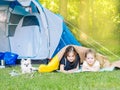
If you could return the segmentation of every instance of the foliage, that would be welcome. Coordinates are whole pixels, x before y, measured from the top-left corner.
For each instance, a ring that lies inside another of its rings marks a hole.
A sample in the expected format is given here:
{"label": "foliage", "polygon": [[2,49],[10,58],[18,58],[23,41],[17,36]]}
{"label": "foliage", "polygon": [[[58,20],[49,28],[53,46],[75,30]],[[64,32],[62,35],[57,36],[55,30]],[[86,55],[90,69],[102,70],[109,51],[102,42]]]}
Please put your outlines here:
{"label": "foliage", "polygon": [[[119,48],[120,42],[120,4],[120,0],[51,0],[40,0],[40,1],[44,7],[46,7],[53,12],[58,14],[58,13],[63,15],[65,17],[65,21],[68,25],[75,36],[84,46],[91,47],[104,54],[110,57],[111,60],[116,60],[120,59],[120,46]],[[62,8],[65,13],[63,13],[60,11],[58,11]],[[60,2],[65,2],[66,4],[66,6],[62,6],[63,3]],[[67,11],[66,9],[67,7]]]}

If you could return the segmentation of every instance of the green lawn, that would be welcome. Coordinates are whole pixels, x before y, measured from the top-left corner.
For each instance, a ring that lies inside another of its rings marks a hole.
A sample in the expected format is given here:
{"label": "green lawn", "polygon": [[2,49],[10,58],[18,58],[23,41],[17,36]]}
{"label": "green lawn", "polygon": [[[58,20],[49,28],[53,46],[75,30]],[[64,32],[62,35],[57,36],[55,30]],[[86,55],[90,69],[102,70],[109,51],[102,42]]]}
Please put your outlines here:
{"label": "green lawn", "polygon": [[50,73],[41,73],[35,72],[32,78],[31,75],[31,74],[20,75],[16,76],[10,76],[9,73],[10,72],[14,69],[15,71],[20,72],[20,67],[18,66],[14,67],[8,67],[4,69],[0,69],[0,90],[120,90],[120,71],[118,70],[110,72],[85,72],[70,74],[66,74],[54,72]]}

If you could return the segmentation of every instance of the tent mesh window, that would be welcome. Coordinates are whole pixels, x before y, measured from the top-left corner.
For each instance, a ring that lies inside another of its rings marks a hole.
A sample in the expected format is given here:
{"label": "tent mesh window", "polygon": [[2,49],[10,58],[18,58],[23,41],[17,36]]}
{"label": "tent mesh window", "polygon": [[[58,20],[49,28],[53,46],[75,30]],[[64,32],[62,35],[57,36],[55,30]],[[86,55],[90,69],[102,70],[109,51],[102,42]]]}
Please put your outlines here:
{"label": "tent mesh window", "polygon": [[10,23],[14,24],[18,24],[19,22],[23,16],[24,15],[20,15],[11,13],[10,16]]}
{"label": "tent mesh window", "polygon": [[39,26],[39,23],[36,16],[25,16],[23,22],[22,26],[31,26],[35,25]]}
{"label": "tent mesh window", "polygon": [[8,36],[12,36],[10,37],[14,36],[17,25],[9,25],[8,28]]}
{"label": "tent mesh window", "polygon": [[24,15],[21,15],[10,13],[10,18],[8,26],[8,36],[12,36],[10,37],[14,36],[16,28],[19,22],[23,16]]}

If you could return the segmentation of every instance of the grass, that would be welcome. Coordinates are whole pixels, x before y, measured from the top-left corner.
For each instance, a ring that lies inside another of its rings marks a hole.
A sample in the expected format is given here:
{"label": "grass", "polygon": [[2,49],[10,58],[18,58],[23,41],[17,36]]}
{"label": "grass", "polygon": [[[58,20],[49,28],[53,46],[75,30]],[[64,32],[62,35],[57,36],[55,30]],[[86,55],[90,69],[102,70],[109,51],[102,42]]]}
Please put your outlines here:
{"label": "grass", "polygon": [[10,76],[9,73],[14,69],[16,71],[20,72],[20,68],[19,66],[15,66],[13,67],[8,67],[4,69],[0,69],[0,90],[120,90],[120,71],[118,70],[110,72],[85,72],[70,74],[59,73],[55,72],[47,73],[41,73],[35,72],[32,78],[31,75],[32,74],[27,74],[15,76]]}

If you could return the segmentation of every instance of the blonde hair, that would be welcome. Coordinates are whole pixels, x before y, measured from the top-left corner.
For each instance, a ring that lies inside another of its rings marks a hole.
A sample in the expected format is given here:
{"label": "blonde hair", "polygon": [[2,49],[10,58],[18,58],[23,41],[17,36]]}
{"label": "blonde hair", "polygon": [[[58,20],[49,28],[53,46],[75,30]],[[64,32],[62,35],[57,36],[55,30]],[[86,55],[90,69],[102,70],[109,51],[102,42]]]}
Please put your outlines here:
{"label": "blonde hair", "polygon": [[85,58],[88,56],[86,55],[90,53],[93,54],[96,60],[96,54],[95,50],[92,49],[88,49],[85,53]]}

